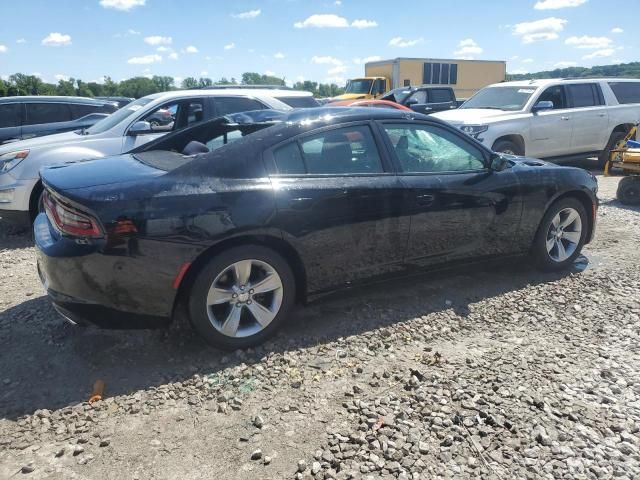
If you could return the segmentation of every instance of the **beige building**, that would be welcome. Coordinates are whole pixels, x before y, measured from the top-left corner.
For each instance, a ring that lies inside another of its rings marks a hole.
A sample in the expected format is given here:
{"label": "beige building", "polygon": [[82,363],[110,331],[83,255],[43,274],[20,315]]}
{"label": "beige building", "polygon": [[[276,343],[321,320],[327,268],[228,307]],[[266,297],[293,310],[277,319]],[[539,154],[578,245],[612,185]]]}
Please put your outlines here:
{"label": "beige building", "polygon": [[390,79],[391,89],[411,85],[447,85],[453,88],[458,98],[468,98],[487,85],[504,81],[506,77],[506,61],[470,60],[419,58],[397,58],[395,59],[370,62],[365,65],[365,76],[370,77],[378,76]]}

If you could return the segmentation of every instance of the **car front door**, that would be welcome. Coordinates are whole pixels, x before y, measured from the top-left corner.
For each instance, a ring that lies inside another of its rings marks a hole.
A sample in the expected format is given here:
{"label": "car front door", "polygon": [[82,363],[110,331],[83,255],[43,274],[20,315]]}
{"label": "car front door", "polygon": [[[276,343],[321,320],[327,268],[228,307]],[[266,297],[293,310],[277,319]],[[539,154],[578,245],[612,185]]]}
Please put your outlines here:
{"label": "car front door", "polygon": [[211,107],[205,98],[191,98],[170,101],[138,117],[129,127],[138,122],[148,122],[150,127],[149,131],[135,135],[127,131],[123,139],[123,153],[136,148],[170,132],[174,132],[193,125],[211,117]]}
{"label": "car front door", "polygon": [[7,103],[5,104],[0,104],[0,144],[11,141],[20,140],[21,138],[21,129],[23,106],[21,103]]}
{"label": "car front door", "polygon": [[572,153],[592,152],[604,149],[610,135],[608,113],[600,86],[593,82],[591,83],[567,84],[566,89],[573,123],[571,146]]}
{"label": "car front door", "polygon": [[522,205],[517,177],[510,169],[495,171],[488,168],[489,159],[486,153],[465,136],[444,126],[423,123],[383,122],[380,127],[387,133],[388,148],[393,151],[398,170],[402,172],[400,178],[406,189],[405,204],[406,212],[411,218],[410,236],[406,259],[407,263],[431,264],[461,258],[511,253],[520,247],[516,240]]}
{"label": "car front door", "polygon": [[348,285],[357,280],[378,275],[400,267],[408,240],[410,218],[401,216],[404,191],[396,175],[391,171],[389,162],[374,135],[369,123],[360,123],[303,135],[275,148],[267,156],[267,163],[271,165],[273,186],[277,205],[277,214],[273,223],[300,254],[306,268],[309,291],[318,292],[337,286]]}
{"label": "car front door", "polygon": [[545,89],[536,101],[536,104],[542,101],[553,101],[553,109],[533,112],[530,118],[530,134],[531,142],[526,147],[526,152],[528,156],[544,158],[564,155],[571,152],[571,142],[573,127],[572,111],[568,105],[565,87],[561,85],[555,85]]}

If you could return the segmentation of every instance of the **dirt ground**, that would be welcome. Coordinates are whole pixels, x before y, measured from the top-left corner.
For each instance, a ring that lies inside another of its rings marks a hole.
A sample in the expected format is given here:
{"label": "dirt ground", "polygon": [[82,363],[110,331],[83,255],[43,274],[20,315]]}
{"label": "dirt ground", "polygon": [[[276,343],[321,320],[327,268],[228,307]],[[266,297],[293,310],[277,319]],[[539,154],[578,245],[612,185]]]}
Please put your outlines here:
{"label": "dirt ground", "polygon": [[[336,295],[301,309],[274,340],[257,349],[229,354],[210,349],[188,330],[152,331],[107,331],[69,326],[52,310],[36,275],[34,249],[28,236],[0,232],[0,478],[119,479],[442,478],[640,478],[640,209],[622,206],[614,199],[618,178],[599,178],[601,203],[596,238],[570,272],[554,275],[538,273],[524,261],[486,264],[441,272]],[[90,406],[87,402],[95,381],[105,381],[105,399]]]}

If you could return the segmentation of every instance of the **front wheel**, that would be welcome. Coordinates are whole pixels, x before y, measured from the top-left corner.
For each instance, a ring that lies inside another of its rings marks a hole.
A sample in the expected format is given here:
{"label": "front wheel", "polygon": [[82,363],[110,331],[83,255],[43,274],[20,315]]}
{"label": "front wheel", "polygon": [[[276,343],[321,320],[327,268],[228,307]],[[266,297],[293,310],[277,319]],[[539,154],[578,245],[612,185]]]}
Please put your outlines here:
{"label": "front wheel", "polygon": [[194,282],[189,297],[189,314],[195,328],[207,342],[216,347],[231,350],[251,347],[263,342],[277,330],[290,314],[296,296],[294,275],[286,260],[271,249],[255,245],[248,245],[229,249],[212,258],[199,273]]}
{"label": "front wheel", "polygon": [[588,219],[584,206],[577,200],[573,198],[566,198],[558,201],[551,206],[543,217],[533,242],[532,249],[532,256],[537,267],[546,271],[557,271],[569,267],[580,253],[585,243],[588,225]]}
{"label": "front wheel", "polygon": [[506,140],[501,140],[496,142],[493,146],[492,150],[497,153],[502,153],[510,155],[524,155],[524,152],[521,152],[519,147],[513,142]]}

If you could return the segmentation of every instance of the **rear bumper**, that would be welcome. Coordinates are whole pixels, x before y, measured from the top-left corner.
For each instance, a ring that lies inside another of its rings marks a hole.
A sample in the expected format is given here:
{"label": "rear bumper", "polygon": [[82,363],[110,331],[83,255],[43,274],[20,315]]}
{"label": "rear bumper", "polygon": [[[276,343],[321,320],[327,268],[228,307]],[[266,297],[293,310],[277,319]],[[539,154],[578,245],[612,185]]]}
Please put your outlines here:
{"label": "rear bumper", "polygon": [[152,252],[128,252],[124,250],[111,251],[105,247],[105,240],[91,241],[61,236],[51,225],[45,214],[39,214],[34,223],[34,237],[37,248],[37,265],[40,278],[56,309],[66,318],[76,324],[94,324],[103,328],[123,329],[164,327],[171,321],[176,291],[172,288],[175,272],[172,261],[164,263],[153,257]]}

